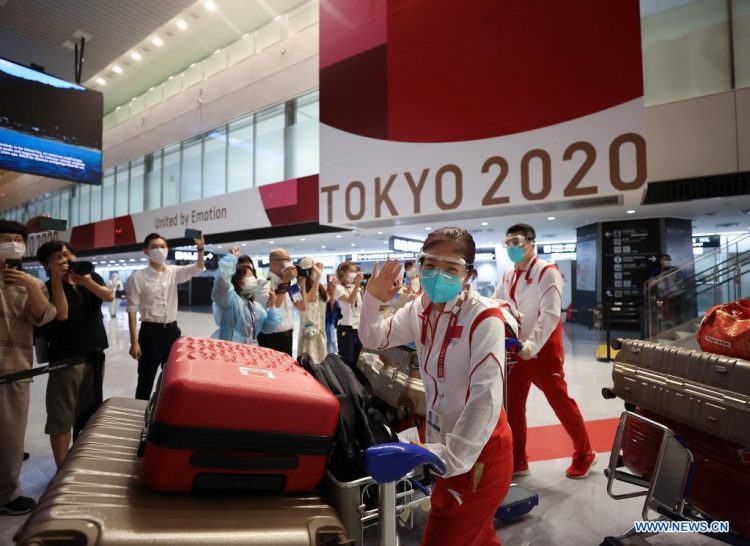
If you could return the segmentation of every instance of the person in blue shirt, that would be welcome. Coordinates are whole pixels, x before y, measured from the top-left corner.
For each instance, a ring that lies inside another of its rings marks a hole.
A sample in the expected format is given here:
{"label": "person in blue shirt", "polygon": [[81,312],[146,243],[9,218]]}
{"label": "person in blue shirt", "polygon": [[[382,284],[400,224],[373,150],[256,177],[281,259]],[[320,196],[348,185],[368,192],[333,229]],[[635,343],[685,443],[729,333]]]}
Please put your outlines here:
{"label": "person in blue shirt", "polygon": [[219,328],[211,337],[240,343],[257,344],[257,334],[267,325],[272,327],[281,323],[282,316],[275,304],[275,294],[269,295],[268,310],[254,300],[258,281],[251,266],[245,263],[237,263],[240,252],[238,247],[233,247],[228,255],[221,259],[216,272],[212,294],[214,318]]}

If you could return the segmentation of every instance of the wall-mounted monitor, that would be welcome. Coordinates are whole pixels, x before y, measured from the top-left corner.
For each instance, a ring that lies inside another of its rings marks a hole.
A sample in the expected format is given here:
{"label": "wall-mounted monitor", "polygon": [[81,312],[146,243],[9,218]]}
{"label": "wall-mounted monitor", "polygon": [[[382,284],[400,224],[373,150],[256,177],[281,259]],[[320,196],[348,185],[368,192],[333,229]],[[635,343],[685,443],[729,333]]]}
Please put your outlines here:
{"label": "wall-mounted monitor", "polygon": [[0,58],[0,169],[27,173],[97,185],[101,183],[101,162],[103,107],[103,94],[8,61]]}

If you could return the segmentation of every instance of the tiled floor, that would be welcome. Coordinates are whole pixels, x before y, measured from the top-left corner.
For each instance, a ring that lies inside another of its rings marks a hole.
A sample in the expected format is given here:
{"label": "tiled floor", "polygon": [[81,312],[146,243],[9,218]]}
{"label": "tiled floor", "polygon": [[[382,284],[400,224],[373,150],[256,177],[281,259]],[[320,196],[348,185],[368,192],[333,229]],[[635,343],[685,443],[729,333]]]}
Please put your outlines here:
{"label": "tiled floor", "polygon": [[[566,479],[563,474],[570,461],[566,458],[531,462],[532,475],[517,482],[539,494],[540,504],[532,513],[516,523],[498,528],[498,535],[506,546],[523,545],[557,546],[598,545],[605,536],[621,533],[632,526],[634,520],[639,519],[643,500],[614,501],[606,495],[606,481],[602,472],[608,460],[608,453],[602,453],[589,479],[578,481]],[[578,402],[586,421],[619,417],[623,404],[616,400],[604,400],[600,393],[602,387],[610,385],[611,365],[595,361],[594,354],[599,334],[582,326],[566,324],[566,372],[571,394]],[[46,378],[42,376],[33,383],[26,449],[32,456],[23,466],[22,483],[25,494],[39,498],[55,471],[47,437],[43,433],[45,418],[44,398]],[[104,318],[108,327],[110,347],[107,351],[105,397],[134,395],[136,380],[136,363],[128,355],[128,340],[126,314],[122,311],[116,319]],[[539,391],[532,389],[528,404],[528,422],[531,427],[559,424],[557,419]],[[184,335],[207,336],[216,328],[209,313],[179,312],[179,323]],[[682,535],[649,538],[649,543],[657,545],[707,545],[717,543],[707,538]],[[24,518],[0,516],[0,545],[12,545],[12,536]],[[403,532],[402,544],[406,546],[419,544],[421,517],[415,530]],[[646,544],[637,540],[634,544]]]}

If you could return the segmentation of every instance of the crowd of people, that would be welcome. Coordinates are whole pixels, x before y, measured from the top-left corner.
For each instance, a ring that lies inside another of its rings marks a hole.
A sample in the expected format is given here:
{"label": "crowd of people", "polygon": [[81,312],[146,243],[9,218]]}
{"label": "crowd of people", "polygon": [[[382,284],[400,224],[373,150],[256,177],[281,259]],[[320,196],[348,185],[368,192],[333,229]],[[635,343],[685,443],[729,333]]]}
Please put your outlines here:
{"label": "crowd of people", "polygon": [[[217,328],[212,337],[234,342],[256,344],[292,355],[297,331],[297,354],[307,353],[318,363],[330,352],[338,352],[343,361],[355,369],[363,346],[376,350],[404,344],[417,350],[428,406],[424,445],[445,460],[449,472],[437,482],[425,539],[474,536],[482,544],[497,544],[491,517],[508,488],[512,476],[529,474],[526,450],[526,399],[532,383],[542,391],[574,443],[573,460],[565,475],[570,478],[585,478],[595,460],[579,408],[569,395],[563,372],[564,353],[560,318],[562,279],[556,268],[535,256],[535,231],[530,225],[518,224],[508,228],[504,246],[515,266],[504,273],[494,299],[473,292],[475,244],[471,234],[460,228],[443,228],[430,233],[417,260],[401,265],[390,259],[367,280],[358,264],[346,260],[323,283],[323,264],[309,257],[294,264],[288,251],[280,247],[270,252],[268,276],[259,275],[252,260],[235,247],[219,261],[212,289],[213,313]],[[22,224],[1,220],[0,231],[0,376],[33,367],[32,348],[44,345],[55,370],[50,373],[46,394],[46,427],[55,461],[59,467],[80,430],[101,402],[107,336],[103,325],[102,304],[114,300],[123,287],[119,279],[105,280],[76,260],[76,251],[69,242],[53,241],[40,246],[37,257],[50,277],[46,283],[10,265],[25,255],[26,228]],[[143,241],[149,265],[133,273],[127,281],[127,307],[131,357],[139,362],[135,398],[149,399],[158,369],[166,363],[172,344],[182,335],[177,322],[177,285],[204,272],[204,239],[196,238],[197,262],[188,266],[167,265],[168,240],[154,232]],[[29,403],[29,379],[0,385],[0,513],[23,514],[33,509],[34,500],[21,495],[18,482]],[[521,313],[517,362],[505,376],[504,318],[497,299],[515,307]]]}

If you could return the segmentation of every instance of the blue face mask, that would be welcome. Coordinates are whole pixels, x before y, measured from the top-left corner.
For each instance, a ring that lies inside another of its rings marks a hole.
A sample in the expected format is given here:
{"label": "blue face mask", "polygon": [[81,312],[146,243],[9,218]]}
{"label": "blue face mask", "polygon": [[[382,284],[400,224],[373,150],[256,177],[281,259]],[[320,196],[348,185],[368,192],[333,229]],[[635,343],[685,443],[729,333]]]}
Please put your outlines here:
{"label": "blue face mask", "polygon": [[463,278],[457,275],[445,272],[439,269],[434,269],[430,270],[422,270],[420,279],[425,292],[432,302],[437,303],[445,303],[456,297],[461,293],[463,286]]}
{"label": "blue face mask", "polygon": [[522,247],[507,247],[507,253],[510,259],[514,263],[518,263],[523,260],[526,250]]}

